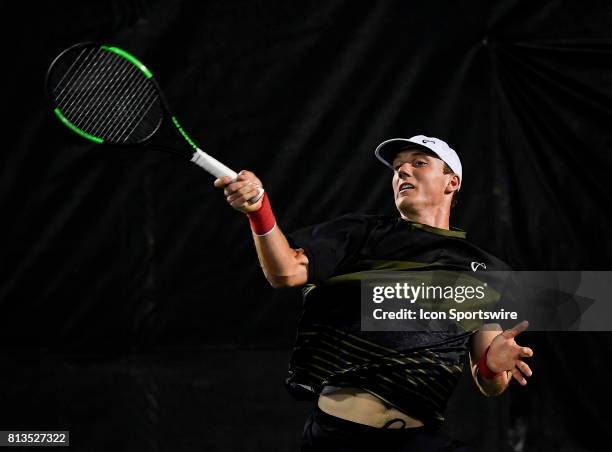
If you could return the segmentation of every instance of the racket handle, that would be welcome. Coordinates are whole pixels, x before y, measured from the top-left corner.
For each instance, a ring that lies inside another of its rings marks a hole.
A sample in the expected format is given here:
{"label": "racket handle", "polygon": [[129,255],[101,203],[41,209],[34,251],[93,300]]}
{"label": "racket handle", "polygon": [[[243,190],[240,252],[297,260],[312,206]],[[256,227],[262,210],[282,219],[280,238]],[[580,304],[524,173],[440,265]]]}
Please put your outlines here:
{"label": "racket handle", "polygon": [[[218,178],[225,176],[229,176],[234,182],[237,178],[238,174],[222,163],[200,149],[198,147],[190,160],[205,170],[210,174]],[[257,195],[249,200],[249,203],[253,204],[260,200],[263,196],[264,192],[263,188],[259,187]]]}
{"label": "racket handle", "polygon": [[201,150],[201,149],[197,148],[193,155],[191,161],[201,167],[209,173],[214,176],[218,178],[225,176],[229,176],[235,181],[237,177],[237,173],[232,170],[211,156]]}

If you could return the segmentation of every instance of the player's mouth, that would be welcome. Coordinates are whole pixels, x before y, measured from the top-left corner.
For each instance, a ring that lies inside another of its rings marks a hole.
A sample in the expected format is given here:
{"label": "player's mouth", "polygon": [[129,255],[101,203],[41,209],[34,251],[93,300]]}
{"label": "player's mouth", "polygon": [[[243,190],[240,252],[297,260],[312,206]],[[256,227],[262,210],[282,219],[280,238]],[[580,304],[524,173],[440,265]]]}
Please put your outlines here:
{"label": "player's mouth", "polygon": [[398,196],[402,196],[406,194],[411,190],[413,190],[416,188],[411,183],[405,182],[401,184],[400,184],[398,188]]}

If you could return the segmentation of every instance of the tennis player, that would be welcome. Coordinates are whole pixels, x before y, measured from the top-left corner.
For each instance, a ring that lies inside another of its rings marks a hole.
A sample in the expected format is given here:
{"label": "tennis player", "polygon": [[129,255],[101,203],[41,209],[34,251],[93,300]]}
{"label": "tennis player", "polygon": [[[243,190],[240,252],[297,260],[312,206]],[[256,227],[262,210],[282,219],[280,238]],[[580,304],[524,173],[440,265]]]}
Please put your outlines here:
{"label": "tennis player", "polygon": [[466,451],[472,449],[439,433],[446,405],[462,373],[464,359],[469,359],[473,381],[485,396],[501,395],[513,378],[524,386],[532,372],[524,358],[533,356],[533,349],[518,345],[515,338],[528,327],[526,320],[505,331],[495,323],[475,331],[403,332],[361,332],[359,280],[370,271],[382,269],[406,272],[425,269],[472,271],[475,267],[490,270],[509,270],[502,261],[466,240],[466,233],[450,226],[450,213],[463,180],[461,162],[456,152],[440,139],[418,135],[384,141],[375,150],[376,157],[392,170],[393,196],[399,215],[394,217],[375,215],[347,215],[285,235],[276,222],[267,194],[255,204],[249,203],[263,183],[250,171],[241,171],[235,183],[228,177],[217,179],[213,185],[223,191],[227,201],[233,208],[246,214],[251,226],[253,239],[264,275],[274,288],[303,287],[304,303],[286,385],[295,398],[316,401],[314,411],[305,424],[302,451],[355,451],[379,449],[387,451]]}

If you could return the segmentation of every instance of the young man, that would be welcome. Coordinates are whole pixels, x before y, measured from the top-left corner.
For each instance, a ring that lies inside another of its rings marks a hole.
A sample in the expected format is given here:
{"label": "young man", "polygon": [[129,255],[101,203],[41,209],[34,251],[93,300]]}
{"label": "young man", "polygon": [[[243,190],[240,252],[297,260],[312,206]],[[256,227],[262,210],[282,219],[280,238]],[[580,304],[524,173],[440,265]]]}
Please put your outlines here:
{"label": "young man", "polygon": [[295,397],[317,400],[314,411],[305,425],[302,450],[370,450],[374,446],[389,451],[463,450],[435,432],[443,420],[444,408],[462,372],[463,358],[469,354],[473,379],[482,393],[488,396],[502,393],[513,377],[523,386],[532,372],[522,358],[533,356],[533,351],[516,343],[514,338],[528,327],[525,321],[502,333],[500,325],[490,325],[477,331],[431,332],[363,332],[360,327],[359,281],[370,272],[382,269],[402,272],[429,269],[469,271],[472,262],[484,263],[489,270],[507,270],[503,262],[467,241],[465,232],[449,227],[451,206],[462,183],[462,168],[458,155],[443,140],[418,135],[409,139],[397,138],[380,143],[375,152],[376,157],[393,170],[392,189],[399,217],[364,215],[346,215],[326,223],[309,227],[285,236],[275,221],[267,195],[251,205],[262,182],[252,173],[243,170],[234,183],[227,176],[216,180],[215,187],[222,188],[229,205],[248,215],[259,260],[266,278],[274,288],[304,287],[304,309],[298,325],[298,334],[291,360],[287,387]]}

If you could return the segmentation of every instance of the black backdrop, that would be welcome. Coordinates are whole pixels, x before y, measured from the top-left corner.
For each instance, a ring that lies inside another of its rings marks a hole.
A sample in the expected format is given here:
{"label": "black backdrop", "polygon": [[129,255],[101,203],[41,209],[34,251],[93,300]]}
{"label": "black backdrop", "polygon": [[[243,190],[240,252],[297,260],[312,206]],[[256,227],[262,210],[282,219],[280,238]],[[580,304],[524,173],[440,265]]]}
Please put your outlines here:
{"label": "black backdrop", "polygon": [[[348,212],[394,213],[388,171],[373,158],[372,151],[382,139],[421,133],[444,138],[461,154],[465,181],[451,223],[467,230],[469,238],[519,269],[607,270],[612,253],[609,178],[612,146],[612,4],[605,1],[381,2],[173,1],[127,1],[2,4],[5,80],[2,168],[0,320],[4,414],[0,427],[72,427],[74,442],[88,451],[103,443],[99,429],[117,428],[113,416],[140,420],[122,433],[114,446],[164,450],[174,436],[190,436],[191,445],[221,450],[295,450],[304,413],[283,393],[282,380],[300,306],[300,292],[271,290],[259,269],[245,218],[228,208],[207,174],[191,163],[163,154],[103,148],[80,140],[61,127],[44,99],[43,80],[47,65],[60,50],[75,42],[92,40],[124,47],[142,59],[155,74],[177,116],[199,145],[235,169],[250,168],[263,179],[282,229],[290,230]],[[561,450],[595,450],[595,436],[611,440],[601,399],[610,392],[602,375],[612,342],[606,333],[526,334],[522,340],[535,348],[534,376],[527,388],[513,388],[500,399],[482,401],[464,381],[449,410],[448,430],[492,450]],[[250,434],[236,437],[236,423],[214,414],[236,415],[241,429],[248,423]],[[185,409],[176,409],[177,391],[182,391]],[[176,414],[184,430],[164,417]],[[98,400],[97,415],[84,416]],[[267,428],[280,419],[284,427]]]}

